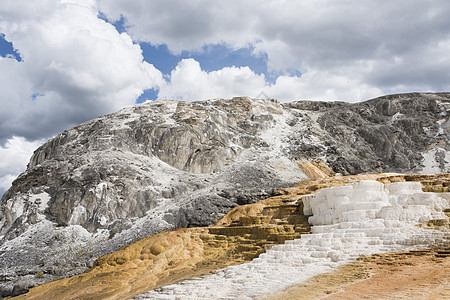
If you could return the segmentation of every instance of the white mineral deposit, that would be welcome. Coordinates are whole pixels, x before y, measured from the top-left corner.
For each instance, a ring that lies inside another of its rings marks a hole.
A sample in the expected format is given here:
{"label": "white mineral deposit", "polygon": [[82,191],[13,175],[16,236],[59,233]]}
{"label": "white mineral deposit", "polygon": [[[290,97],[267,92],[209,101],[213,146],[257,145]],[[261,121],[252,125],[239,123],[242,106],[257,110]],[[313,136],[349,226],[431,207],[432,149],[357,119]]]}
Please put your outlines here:
{"label": "white mineral deposit", "polygon": [[276,245],[249,263],[225,268],[211,275],[170,285],[138,296],[134,299],[252,299],[273,293],[294,284],[300,283],[315,275],[330,271],[362,255],[407,250],[438,245],[450,239],[450,233],[418,227],[418,223],[434,219],[448,218],[440,210],[450,206],[450,193],[424,193],[420,182],[407,182],[383,184],[375,181],[364,181],[345,186],[325,189],[312,196],[303,197],[305,214],[312,214],[308,221],[312,224],[312,234],[304,234],[301,239],[288,241],[283,245]]}

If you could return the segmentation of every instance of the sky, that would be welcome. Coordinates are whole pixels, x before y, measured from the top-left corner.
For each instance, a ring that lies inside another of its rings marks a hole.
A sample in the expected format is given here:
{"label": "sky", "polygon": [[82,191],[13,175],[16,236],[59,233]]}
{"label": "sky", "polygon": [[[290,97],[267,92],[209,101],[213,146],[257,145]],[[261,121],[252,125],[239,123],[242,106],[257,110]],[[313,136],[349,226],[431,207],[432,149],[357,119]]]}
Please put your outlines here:
{"label": "sky", "polygon": [[62,131],[90,119],[150,100],[160,99],[199,100],[240,96],[256,97],[262,93],[283,102],[306,99],[356,102],[387,94],[418,91],[427,92],[450,91],[450,1],[444,0],[299,0],[281,1],[232,0],[226,1],[196,0],[189,1],[171,0],[42,0],[38,1],[3,0],[0,9],[0,196],[9,187],[13,179],[24,170],[33,151],[44,142]]}

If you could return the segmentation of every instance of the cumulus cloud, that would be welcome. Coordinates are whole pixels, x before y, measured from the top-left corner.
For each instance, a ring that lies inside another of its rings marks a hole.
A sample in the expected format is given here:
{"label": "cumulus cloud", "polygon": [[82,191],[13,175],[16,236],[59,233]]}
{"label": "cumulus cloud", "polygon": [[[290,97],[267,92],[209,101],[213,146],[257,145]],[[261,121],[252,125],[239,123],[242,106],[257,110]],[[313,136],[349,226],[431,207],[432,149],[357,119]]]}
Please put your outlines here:
{"label": "cumulus cloud", "polygon": [[206,0],[186,1],[171,0],[141,1],[130,2],[125,0],[108,1],[98,0],[98,8],[112,20],[119,20],[123,15],[128,21],[128,31],[135,40],[145,41],[155,45],[166,44],[175,53],[179,54],[182,50],[193,49],[200,50],[204,44],[217,44],[223,41],[231,41],[230,45],[240,48],[249,42],[254,42],[253,32],[249,29],[248,24],[253,20],[249,14],[249,5],[259,4],[252,1],[210,1]]}
{"label": "cumulus cloud", "polygon": [[159,98],[164,99],[173,99],[194,100],[216,98],[221,97],[226,98],[230,98],[234,96],[247,95],[256,95],[265,84],[265,80],[264,75],[257,75],[247,67],[227,67],[217,71],[207,72],[202,70],[199,63],[193,59],[183,59],[170,74],[169,82],[160,86]]}
{"label": "cumulus cloud", "polygon": [[351,100],[356,96],[360,99],[368,99],[380,95],[381,91],[362,82],[355,78],[350,82],[347,77],[325,72],[309,72],[300,77],[296,76],[279,76],[274,84],[269,84],[263,74],[258,75],[247,67],[229,67],[210,72],[203,71],[198,61],[192,59],[183,59],[171,73],[166,84],[160,85],[159,98],[164,99],[198,100],[216,98],[231,98],[237,96],[245,96],[256,97],[262,92],[268,96],[283,101],[289,101],[305,99],[320,100],[326,99],[331,100]]}
{"label": "cumulus cloud", "polygon": [[5,145],[0,147],[0,195],[2,195],[10,186],[12,182],[19,174],[25,170],[27,163],[31,156],[33,152],[43,141],[37,141],[31,142],[27,141],[22,137],[18,137],[14,136],[6,141]]}
{"label": "cumulus cloud", "polygon": [[119,34],[114,27],[97,17],[98,12],[95,1],[41,1],[37,2],[5,0],[0,8],[3,20],[0,24],[0,30],[19,52],[23,61],[19,62],[10,57],[0,59],[0,78],[4,83],[0,99],[2,110],[0,114],[0,140],[12,135],[24,136],[29,139],[47,137],[71,126],[99,115],[111,112],[135,103],[136,98],[146,89],[157,86],[162,80],[162,74],[150,64],[144,61],[140,47],[125,33]]}
{"label": "cumulus cloud", "polygon": [[[403,0],[387,2],[374,1],[336,1],[330,0],[308,1],[242,1],[232,0],[224,2],[202,0],[196,1],[164,0],[130,2],[125,0],[106,1],[99,0],[99,8],[111,19],[125,18],[129,34],[136,40],[145,41],[154,45],[167,44],[174,54],[184,50],[199,50],[203,45],[223,43],[232,48],[253,46],[256,52],[267,53],[269,70],[280,72],[286,76],[296,71],[308,77],[303,80],[303,88],[309,91],[315,90],[314,95],[343,94],[337,90],[331,91],[336,80],[361,84],[360,88],[351,88],[356,94],[344,93],[352,100],[363,100],[360,95],[370,94],[375,90],[385,92],[401,92],[415,90],[441,91],[450,89],[450,62],[447,54],[450,41],[450,1],[438,1]],[[329,79],[318,76],[334,78],[332,86],[328,86]],[[363,92],[362,88],[368,88],[370,92]],[[297,81],[294,75],[289,81]],[[307,86],[308,82],[314,85]]]}
{"label": "cumulus cloud", "polygon": [[2,87],[0,95],[0,145],[5,145],[0,148],[0,189],[6,189],[14,177],[24,170],[30,155],[43,138],[48,138],[70,127],[100,115],[112,112],[135,103],[137,97],[146,89],[156,87],[163,81],[161,72],[152,65],[144,61],[140,46],[132,41],[131,37],[126,33],[121,34],[110,24],[98,18],[98,11],[95,0],[44,0],[40,1],[4,0],[0,7],[0,33],[4,33],[4,38],[12,43],[22,59],[19,63],[13,56],[0,57],[0,80]]}

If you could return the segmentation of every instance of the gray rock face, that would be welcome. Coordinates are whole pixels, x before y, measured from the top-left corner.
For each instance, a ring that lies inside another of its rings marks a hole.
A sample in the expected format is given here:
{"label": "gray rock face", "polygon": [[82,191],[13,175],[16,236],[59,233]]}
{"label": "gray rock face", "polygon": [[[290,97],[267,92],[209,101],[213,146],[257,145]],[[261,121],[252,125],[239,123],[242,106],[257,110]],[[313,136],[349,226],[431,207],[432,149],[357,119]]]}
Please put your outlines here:
{"label": "gray rock face", "polygon": [[234,206],[253,202],[274,194],[274,189],[291,185],[308,177],[295,165],[298,160],[322,159],[337,172],[348,174],[371,172],[427,173],[450,172],[449,119],[450,93],[393,95],[358,103],[303,101],[281,104],[274,100],[254,100],[247,98],[194,102],[158,101],[124,109],[116,113],[89,121],[60,134],[36,150],[25,172],[18,177],[0,201],[0,294],[9,296],[34,285],[84,271],[94,259],[148,235],[172,228],[211,225]]}

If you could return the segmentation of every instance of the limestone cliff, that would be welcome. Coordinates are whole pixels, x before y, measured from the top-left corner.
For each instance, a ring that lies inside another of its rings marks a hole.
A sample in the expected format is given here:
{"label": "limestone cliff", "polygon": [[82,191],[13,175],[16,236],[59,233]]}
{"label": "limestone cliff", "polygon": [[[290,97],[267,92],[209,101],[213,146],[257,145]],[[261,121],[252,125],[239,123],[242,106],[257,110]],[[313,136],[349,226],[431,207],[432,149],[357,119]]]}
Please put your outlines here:
{"label": "limestone cliff", "polygon": [[166,229],[212,225],[235,206],[254,202],[272,195],[276,188],[286,187],[309,177],[297,166],[297,161],[320,159],[337,172],[344,174],[371,172],[433,173],[450,171],[449,137],[450,133],[449,111],[450,93],[433,94],[408,94],[387,96],[359,103],[303,101],[281,104],[275,100],[255,100],[247,98],[221,99],[196,102],[158,101],[124,109],[116,113],[89,121],[60,134],[36,150],[25,172],[19,176],[0,201],[0,263],[3,267],[0,276],[0,290],[6,294],[20,293],[30,285],[81,272],[91,265],[94,259],[139,239]]}

